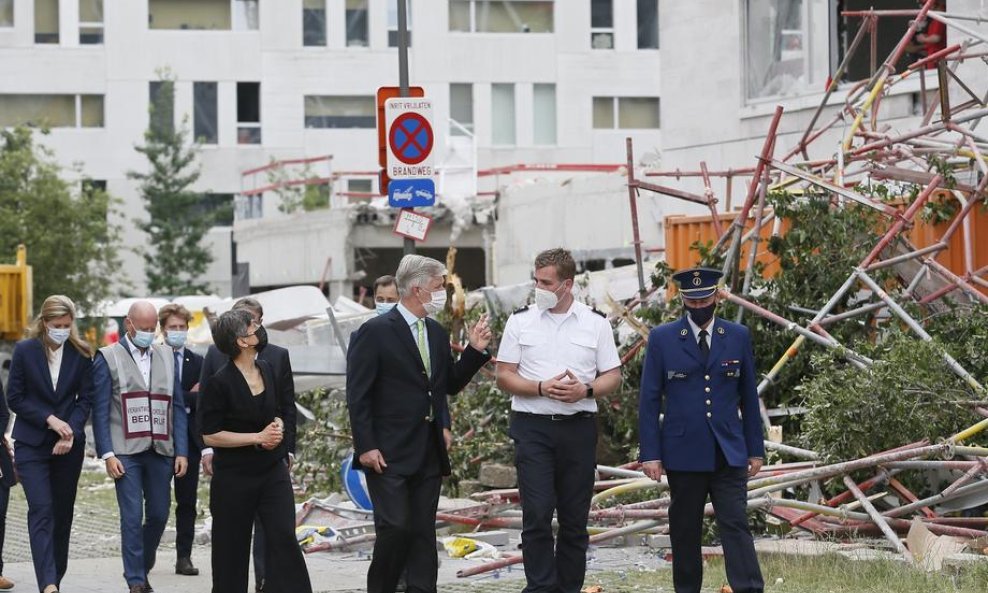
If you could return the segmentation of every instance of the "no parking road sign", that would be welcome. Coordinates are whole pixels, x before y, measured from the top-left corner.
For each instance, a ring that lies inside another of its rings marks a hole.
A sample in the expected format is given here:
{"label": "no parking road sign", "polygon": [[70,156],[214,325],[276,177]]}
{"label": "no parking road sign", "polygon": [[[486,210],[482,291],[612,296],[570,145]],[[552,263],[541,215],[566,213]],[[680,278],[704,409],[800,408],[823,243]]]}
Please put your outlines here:
{"label": "no parking road sign", "polygon": [[387,137],[387,160],[386,173],[392,179],[402,179],[432,177],[434,173],[432,157],[435,140],[432,125],[432,103],[430,99],[420,98],[392,98],[387,100],[385,106]]}

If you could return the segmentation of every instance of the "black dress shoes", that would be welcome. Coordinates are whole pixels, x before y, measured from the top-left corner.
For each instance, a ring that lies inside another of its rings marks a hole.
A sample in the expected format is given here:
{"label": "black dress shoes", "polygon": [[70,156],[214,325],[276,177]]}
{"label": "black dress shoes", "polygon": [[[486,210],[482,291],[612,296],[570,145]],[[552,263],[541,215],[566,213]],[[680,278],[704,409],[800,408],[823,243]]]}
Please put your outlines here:
{"label": "black dress shoes", "polygon": [[190,558],[186,557],[184,558],[179,558],[176,563],[175,568],[176,574],[188,576],[195,576],[199,575],[199,569],[193,566]]}

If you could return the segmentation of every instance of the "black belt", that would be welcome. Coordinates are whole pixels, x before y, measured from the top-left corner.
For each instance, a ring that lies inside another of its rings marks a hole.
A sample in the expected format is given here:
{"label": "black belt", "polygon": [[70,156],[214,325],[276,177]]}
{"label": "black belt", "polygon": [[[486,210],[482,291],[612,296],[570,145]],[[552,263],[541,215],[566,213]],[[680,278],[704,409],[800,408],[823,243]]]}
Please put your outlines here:
{"label": "black belt", "polygon": [[527,417],[542,419],[553,421],[565,421],[579,419],[594,418],[597,414],[593,412],[584,411],[571,414],[540,414],[518,411],[512,411],[512,415]]}

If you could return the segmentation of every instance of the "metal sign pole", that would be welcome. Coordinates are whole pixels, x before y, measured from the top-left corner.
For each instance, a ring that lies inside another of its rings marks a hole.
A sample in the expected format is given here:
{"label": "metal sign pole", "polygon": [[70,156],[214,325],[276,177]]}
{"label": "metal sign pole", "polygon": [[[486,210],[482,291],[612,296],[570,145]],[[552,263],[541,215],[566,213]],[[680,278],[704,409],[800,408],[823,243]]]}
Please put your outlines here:
{"label": "metal sign pole", "polygon": [[[398,46],[399,68],[399,97],[409,97],[408,45],[407,10],[407,0],[397,0],[398,22]],[[414,254],[416,251],[415,240],[406,237],[403,242],[404,244],[404,254]]]}

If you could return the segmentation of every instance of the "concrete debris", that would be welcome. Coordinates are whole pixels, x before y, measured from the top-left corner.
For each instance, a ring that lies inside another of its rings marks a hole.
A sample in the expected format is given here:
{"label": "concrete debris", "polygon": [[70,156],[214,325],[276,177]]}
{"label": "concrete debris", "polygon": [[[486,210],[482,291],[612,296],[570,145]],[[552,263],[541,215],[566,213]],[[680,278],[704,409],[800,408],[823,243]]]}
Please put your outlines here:
{"label": "concrete debris", "polygon": [[517,470],[512,466],[502,464],[486,463],[481,465],[479,476],[479,482],[484,486],[490,488],[514,488],[517,484]]}

